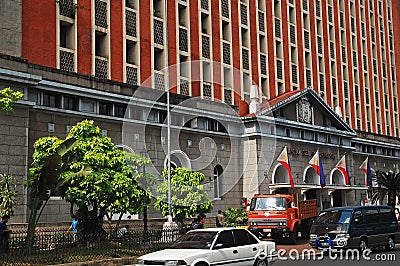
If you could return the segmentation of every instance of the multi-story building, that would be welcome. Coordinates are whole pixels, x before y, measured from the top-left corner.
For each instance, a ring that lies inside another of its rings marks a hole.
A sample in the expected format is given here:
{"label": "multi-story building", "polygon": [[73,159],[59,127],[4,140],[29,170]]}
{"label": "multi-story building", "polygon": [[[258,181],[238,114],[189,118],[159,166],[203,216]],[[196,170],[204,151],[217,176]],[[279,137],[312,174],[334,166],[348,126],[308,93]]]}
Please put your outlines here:
{"label": "multi-story building", "polygon": [[[50,134],[63,137],[73,124],[85,117],[96,120],[115,142],[141,149],[144,143],[157,171],[164,167],[165,134],[163,123],[166,116],[166,105],[162,93],[170,88],[175,117],[171,120],[174,132],[182,132],[173,143],[174,165],[205,171],[210,196],[220,208],[232,205],[232,199],[246,197],[256,192],[288,191],[287,175],[274,160],[285,145],[289,148],[296,187],[305,198],[318,197],[320,208],[326,199],[333,205],[353,204],[367,195],[363,173],[357,168],[368,155],[374,169],[398,170],[400,153],[399,106],[396,64],[399,60],[400,17],[398,0],[183,0],[72,0],[20,1],[4,0],[0,5],[4,18],[0,29],[1,43],[0,86],[23,90],[26,100],[17,106],[17,114],[22,117],[18,125],[8,115],[2,132],[11,138],[15,136],[10,128],[27,129],[19,135],[25,144],[19,146],[23,154],[18,170],[7,159],[0,163],[1,168],[23,179],[26,175],[33,143],[39,137]],[[308,162],[318,148],[324,155],[329,188],[319,188]],[[335,172],[335,164],[343,154],[347,154],[353,186],[344,186],[339,173]],[[146,124],[146,133],[127,130],[129,136],[124,138],[125,120],[135,125]],[[157,105],[142,99],[158,100]],[[132,136],[132,143],[124,143]],[[210,145],[215,152],[202,145]],[[149,88],[140,91],[137,86]],[[15,156],[3,150],[4,155]]]}

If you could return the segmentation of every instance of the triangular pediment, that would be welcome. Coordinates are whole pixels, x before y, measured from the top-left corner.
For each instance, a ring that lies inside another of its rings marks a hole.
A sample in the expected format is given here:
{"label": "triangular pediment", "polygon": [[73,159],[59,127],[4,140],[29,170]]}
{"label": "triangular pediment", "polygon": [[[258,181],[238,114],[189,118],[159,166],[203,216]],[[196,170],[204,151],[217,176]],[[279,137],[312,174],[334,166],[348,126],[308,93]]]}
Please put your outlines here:
{"label": "triangular pediment", "polygon": [[290,121],[301,124],[309,125],[350,132],[355,134],[354,130],[347,124],[345,120],[326,103],[324,99],[311,88],[309,88],[299,91],[293,91],[285,93],[261,105],[261,110],[256,115],[257,117],[264,116],[273,116],[277,119]]}

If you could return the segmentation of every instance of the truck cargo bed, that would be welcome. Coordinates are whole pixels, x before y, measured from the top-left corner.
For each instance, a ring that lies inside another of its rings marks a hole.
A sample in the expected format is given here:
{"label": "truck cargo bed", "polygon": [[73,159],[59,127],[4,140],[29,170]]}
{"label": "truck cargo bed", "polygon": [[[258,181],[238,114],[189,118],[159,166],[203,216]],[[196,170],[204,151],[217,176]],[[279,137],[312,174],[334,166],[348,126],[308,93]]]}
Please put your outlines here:
{"label": "truck cargo bed", "polygon": [[299,215],[300,220],[312,218],[317,216],[318,213],[317,208],[317,200],[315,199],[311,199],[313,200],[309,200],[299,201],[299,207],[298,205],[300,217]]}

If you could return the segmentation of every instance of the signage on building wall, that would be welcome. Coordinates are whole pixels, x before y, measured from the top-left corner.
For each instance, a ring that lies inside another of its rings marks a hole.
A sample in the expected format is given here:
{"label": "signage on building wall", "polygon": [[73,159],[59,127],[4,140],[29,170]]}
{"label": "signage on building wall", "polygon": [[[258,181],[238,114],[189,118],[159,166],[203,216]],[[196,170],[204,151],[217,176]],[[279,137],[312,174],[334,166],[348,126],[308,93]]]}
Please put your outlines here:
{"label": "signage on building wall", "polygon": [[[288,154],[300,156],[305,156],[309,157],[313,156],[316,152],[316,151],[305,150],[290,148],[288,150]],[[331,159],[335,159],[335,155],[334,153],[320,152],[320,158]]]}

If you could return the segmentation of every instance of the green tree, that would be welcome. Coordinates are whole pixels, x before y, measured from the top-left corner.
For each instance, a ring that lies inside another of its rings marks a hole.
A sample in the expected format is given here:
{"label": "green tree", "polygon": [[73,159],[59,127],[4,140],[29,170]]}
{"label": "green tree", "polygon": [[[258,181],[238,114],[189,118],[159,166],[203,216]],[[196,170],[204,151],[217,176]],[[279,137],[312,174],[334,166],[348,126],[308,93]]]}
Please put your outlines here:
{"label": "green tree", "polygon": [[[184,225],[184,220],[188,217],[192,217],[200,213],[205,213],[210,212],[213,208],[212,202],[208,199],[208,195],[202,184],[204,181],[205,177],[203,173],[194,171],[184,168],[171,168],[171,211],[176,221],[177,221]],[[165,217],[168,213],[168,184],[167,177],[168,173],[166,169],[163,173],[164,181],[157,188],[158,197],[157,198],[154,207],[162,212]]]}
{"label": "green tree", "polygon": [[233,227],[239,225],[247,224],[248,218],[248,214],[245,207],[236,208],[232,208],[228,207],[224,212],[223,211],[225,226],[231,227],[232,225]]}
{"label": "green tree", "polygon": [[[93,121],[86,120],[79,123],[70,130],[68,137],[77,139],[77,144],[70,151],[74,160],[70,165],[69,169],[61,173],[60,178],[62,181],[62,185],[58,191],[70,203],[78,207],[77,214],[80,224],[80,231],[87,233],[98,232],[102,230],[103,217],[110,211],[134,211],[139,209],[136,204],[141,205],[142,201],[143,191],[136,179],[140,176],[135,174],[127,164],[125,152],[116,148],[114,144],[109,137],[102,136],[100,128],[94,125]],[[90,173],[86,175],[76,175],[76,173],[87,167],[91,169]]]}
{"label": "green tree", "polygon": [[128,186],[124,183],[119,183],[120,187],[118,191],[120,198],[112,203],[107,210],[106,216],[109,222],[111,222],[112,214],[119,213],[120,215],[117,221],[115,230],[117,230],[119,226],[123,214],[128,212],[134,214],[143,212],[145,204],[143,204],[144,190],[143,184],[146,182],[147,185],[146,190],[146,209],[149,206],[152,198],[152,194],[150,189],[157,181],[157,177],[151,173],[142,171],[145,167],[151,163],[151,159],[134,153],[125,153],[126,162],[130,170],[131,175],[130,178],[136,182],[141,183],[142,188],[139,192],[137,185],[131,182]]}
{"label": "green tree", "polygon": [[8,215],[12,216],[14,213],[14,208],[17,202],[16,198],[17,194],[15,182],[15,178],[13,176],[5,174],[0,174],[0,218],[4,215]]}
{"label": "green tree", "polygon": [[[35,141],[32,167],[30,169],[30,177],[26,183],[30,191],[31,199],[29,206],[32,211],[30,221],[35,227],[40,215],[41,211],[37,214],[39,209],[43,210],[49,197],[49,190],[53,190],[57,194],[65,198],[71,205],[71,216],[76,205],[77,209],[76,214],[79,220],[79,232],[84,233],[97,233],[102,230],[103,217],[109,212],[139,211],[142,204],[143,192],[136,179],[140,177],[134,166],[128,165],[126,158],[130,158],[125,152],[116,148],[109,137],[102,136],[100,128],[94,125],[93,121],[85,120],[72,127],[65,141],[54,137],[45,137]],[[138,157],[137,165],[147,164],[149,160],[142,160]]]}
{"label": "green tree", "polygon": [[[25,185],[28,189],[29,196],[28,199],[28,207],[30,210],[28,225],[27,246],[28,253],[30,253],[33,242],[35,230],[41,214],[50,197],[50,190],[57,191],[62,184],[60,178],[61,173],[68,168],[70,163],[73,159],[68,152],[73,148],[76,143],[76,139],[68,138],[65,140],[60,140],[55,137],[44,137],[37,140],[34,144],[33,162],[29,171],[29,178],[25,181]],[[76,175],[84,174],[82,168]]]}
{"label": "green tree", "polygon": [[13,110],[13,106],[17,101],[22,99],[24,94],[18,91],[14,91],[9,88],[5,88],[1,90],[0,91],[0,110],[4,111],[8,113],[13,113],[14,109]]}
{"label": "green tree", "polygon": [[400,173],[394,173],[393,171],[385,172],[381,171],[377,171],[371,176],[378,184],[378,188],[374,188],[372,199],[373,204],[379,200],[381,202],[387,195],[388,199],[388,205],[394,208],[396,204],[396,200],[400,194]]}

